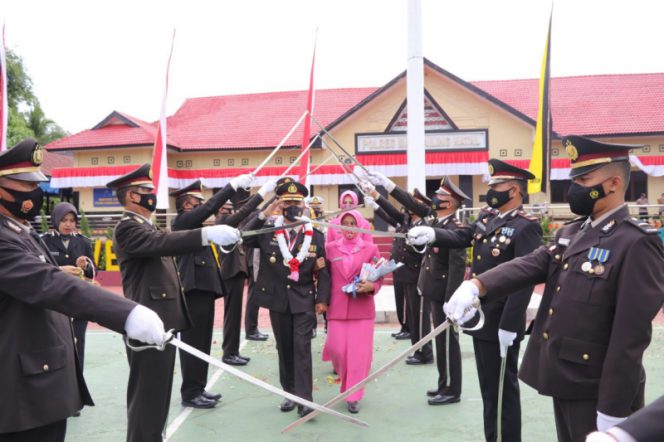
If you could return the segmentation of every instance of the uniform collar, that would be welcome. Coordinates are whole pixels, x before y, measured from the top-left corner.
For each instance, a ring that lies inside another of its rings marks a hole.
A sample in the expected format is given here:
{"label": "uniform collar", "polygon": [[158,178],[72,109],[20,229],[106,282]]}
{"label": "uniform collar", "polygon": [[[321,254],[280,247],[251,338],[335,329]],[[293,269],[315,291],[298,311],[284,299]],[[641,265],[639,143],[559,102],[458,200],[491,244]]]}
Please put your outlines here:
{"label": "uniform collar", "polygon": [[592,228],[595,228],[617,212],[628,206],[624,203],[607,212],[597,219],[593,220],[589,217],[587,218],[582,227],[582,229],[585,225],[590,224]]}
{"label": "uniform collar", "polygon": [[507,212],[503,213],[499,213],[498,216],[500,218],[505,218],[509,215],[511,215],[515,213],[520,208],[515,208]]}
{"label": "uniform collar", "polygon": [[151,225],[153,224],[151,220],[146,218],[143,216],[139,214],[129,210],[126,210],[124,211],[134,216],[138,217],[146,222]]}

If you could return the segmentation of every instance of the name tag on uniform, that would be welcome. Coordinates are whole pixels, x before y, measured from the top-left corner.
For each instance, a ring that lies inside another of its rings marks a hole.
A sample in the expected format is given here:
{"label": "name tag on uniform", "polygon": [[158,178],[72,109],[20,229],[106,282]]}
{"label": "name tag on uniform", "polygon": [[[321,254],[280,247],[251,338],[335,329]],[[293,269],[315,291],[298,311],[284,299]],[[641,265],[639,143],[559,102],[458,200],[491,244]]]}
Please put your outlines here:
{"label": "name tag on uniform", "polygon": [[52,252],[50,253],[54,256],[59,256],[60,252]]}
{"label": "name tag on uniform", "polygon": [[558,244],[564,246],[568,246],[570,242],[570,239],[568,238],[562,238],[562,237],[558,239]]}

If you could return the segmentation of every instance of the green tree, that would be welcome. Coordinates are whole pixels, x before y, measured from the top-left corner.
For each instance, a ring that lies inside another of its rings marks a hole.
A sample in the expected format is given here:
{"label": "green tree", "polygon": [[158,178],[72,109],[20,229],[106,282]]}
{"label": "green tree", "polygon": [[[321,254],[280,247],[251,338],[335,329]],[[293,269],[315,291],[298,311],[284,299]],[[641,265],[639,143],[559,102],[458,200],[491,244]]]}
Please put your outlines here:
{"label": "green tree", "polygon": [[21,57],[7,49],[6,59],[7,63],[7,80],[9,117],[8,124],[7,145],[11,146],[27,137],[32,137],[38,140],[41,144],[46,144],[68,134],[52,120],[46,117],[33,90],[33,84]]}

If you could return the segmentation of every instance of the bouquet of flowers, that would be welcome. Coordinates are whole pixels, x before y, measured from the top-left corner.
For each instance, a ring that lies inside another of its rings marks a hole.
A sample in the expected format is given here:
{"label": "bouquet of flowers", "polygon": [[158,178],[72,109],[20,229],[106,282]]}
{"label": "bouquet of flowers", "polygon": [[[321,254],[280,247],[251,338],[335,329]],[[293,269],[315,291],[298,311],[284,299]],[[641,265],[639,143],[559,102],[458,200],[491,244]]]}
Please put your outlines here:
{"label": "bouquet of flowers", "polygon": [[360,274],[354,277],[350,283],[342,287],[343,293],[352,294],[352,298],[357,298],[357,288],[359,283],[366,281],[374,282],[386,275],[392,272],[403,265],[403,263],[398,263],[391,259],[389,261],[384,258],[374,259],[372,263],[364,263],[361,269]]}

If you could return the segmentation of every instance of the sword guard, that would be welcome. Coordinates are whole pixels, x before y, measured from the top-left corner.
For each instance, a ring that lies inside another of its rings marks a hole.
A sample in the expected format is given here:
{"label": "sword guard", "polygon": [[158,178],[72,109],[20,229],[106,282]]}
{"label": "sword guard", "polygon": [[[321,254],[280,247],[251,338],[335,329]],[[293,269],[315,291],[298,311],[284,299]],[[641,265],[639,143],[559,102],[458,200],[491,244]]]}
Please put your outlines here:
{"label": "sword guard", "polygon": [[165,339],[161,345],[157,344],[153,344],[135,345],[130,344],[128,336],[124,335],[124,340],[127,347],[133,351],[138,352],[144,351],[150,349],[155,349],[161,351],[165,349],[167,345],[175,336],[174,329],[170,329],[169,331],[165,333]]}
{"label": "sword guard", "polygon": [[471,327],[464,327],[461,325],[454,323],[457,328],[464,331],[475,331],[480,329],[484,326],[485,320],[485,316],[483,311],[481,307],[481,303],[478,297],[473,301],[472,308],[476,309],[479,314],[479,318],[478,323]]}

